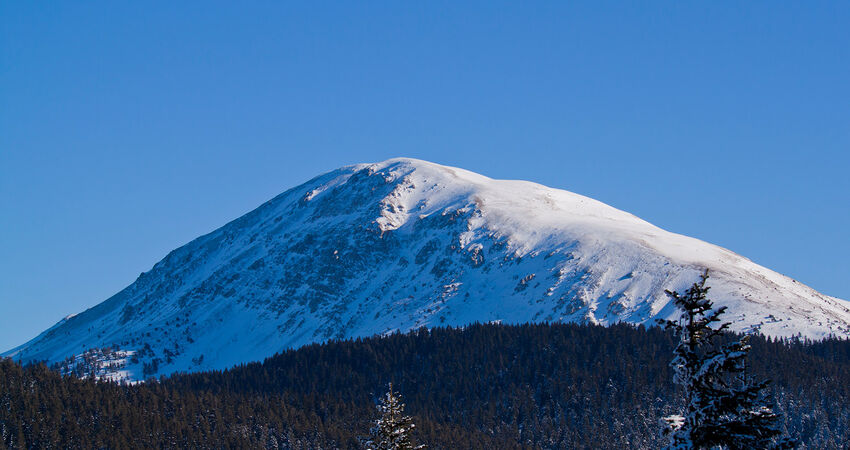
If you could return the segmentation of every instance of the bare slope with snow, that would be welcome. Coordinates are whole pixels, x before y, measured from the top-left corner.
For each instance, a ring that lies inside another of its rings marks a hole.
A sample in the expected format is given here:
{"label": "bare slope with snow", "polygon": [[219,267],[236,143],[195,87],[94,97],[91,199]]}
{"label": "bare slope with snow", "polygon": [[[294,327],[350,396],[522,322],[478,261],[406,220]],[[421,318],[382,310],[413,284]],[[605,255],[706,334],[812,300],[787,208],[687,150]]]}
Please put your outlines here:
{"label": "bare slope with snow", "polygon": [[582,321],[604,324],[618,322],[647,323],[676,314],[663,290],[682,290],[691,284],[705,267],[711,270],[712,299],[730,308],[726,316],[736,330],[754,330],[773,336],[801,335],[816,338],[831,334],[850,336],[850,303],[823,294],[725,249],[695,239],[665,231],[627,213],[582,196],[528,182],[495,180],[464,170],[408,159],[395,159],[376,164],[348,166],[320,176],[277,197],[244,216],[170,253],[131,285],[99,305],[59,323],[30,342],[5,354],[20,359],[58,361],[104,346],[128,356],[120,370],[134,380],[149,375],[227,367],[237,363],[261,359],[286,348],[324,340],[408,330],[422,326],[461,325],[473,322]]}

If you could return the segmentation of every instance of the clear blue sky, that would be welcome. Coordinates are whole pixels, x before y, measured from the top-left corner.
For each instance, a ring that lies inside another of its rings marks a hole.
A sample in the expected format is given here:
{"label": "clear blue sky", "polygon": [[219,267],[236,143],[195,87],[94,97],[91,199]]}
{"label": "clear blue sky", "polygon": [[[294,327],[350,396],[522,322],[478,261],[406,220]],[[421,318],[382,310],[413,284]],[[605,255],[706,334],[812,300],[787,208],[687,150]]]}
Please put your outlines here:
{"label": "clear blue sky", "polygon": [[0,3],[0,351],[22,343],[64,316],[93,306],[124,287],[174,248],[237,217],[284,190],[340,165],[407,156],[465,168],[493,177],[525,179],[591,196],[665,228],[724,246],[828,294],[850,299],[850,174],[850,2],[516,2],[5,2]]}

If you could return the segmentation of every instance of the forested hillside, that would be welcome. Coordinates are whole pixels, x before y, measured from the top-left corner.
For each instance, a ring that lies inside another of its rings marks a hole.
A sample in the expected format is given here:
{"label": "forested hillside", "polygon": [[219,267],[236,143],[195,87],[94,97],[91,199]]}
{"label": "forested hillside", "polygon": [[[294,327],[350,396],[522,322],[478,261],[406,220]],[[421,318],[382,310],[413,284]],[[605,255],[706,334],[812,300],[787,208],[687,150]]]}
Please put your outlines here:
{"label": "forested hillside", "polygon": [[[261,363],[243,365],[227,371],[179,375],[131,386],[61,376],[43,366],[22,367],[6,359],[0,365],[0,447],[121,448],[125,447],[306,448],[358,448],[377,413],[374,405],[390,381],[405,398],[406,410],[418,425],[413,439],[432,448],[659,448],[664,441],[659,435],[659,418],[680,407],[668,364],[674,343],[670,332],[623,325],[608,327],[569,324],[508,326],[491,324],[455,329],[439,328],[406,334],[313,345],[280,354]],[[838,340],[787,343],[755,338],[750,356],[752,374],[773,380],[770,390],[788,433],[808,448],[839,448],[850,439],[850,342]]]}

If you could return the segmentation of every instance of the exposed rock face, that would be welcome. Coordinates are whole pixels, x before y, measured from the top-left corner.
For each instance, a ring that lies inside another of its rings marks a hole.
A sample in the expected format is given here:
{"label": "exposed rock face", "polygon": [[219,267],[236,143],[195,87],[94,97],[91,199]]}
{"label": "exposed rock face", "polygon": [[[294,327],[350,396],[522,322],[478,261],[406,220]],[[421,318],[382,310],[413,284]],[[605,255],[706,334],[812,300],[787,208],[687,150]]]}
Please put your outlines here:
{"label": "exposed rock face", "polygon": [[622,321],[648,324],[676,313],[663,290],[687,288],[705,267],[711,270],[712,299],[730,307],[726,317],[737,331],[757,328],[767,335],[821,337],[830,334],[850,336],[850,303],[824,295],[720,247],[660,229],[629,214],[580,195],[527,182],[494,180],[463,170],[407,159],[395,159],[376,164],[345,167],[323,175],[284,193],[242,217],[172,252],[124,290],[97,306],[61,322],[28,343],[6,354],[17,359],[57,362],[92,349],[108,347],[129,356],[118,370],[132,379],[173,372],[225,368],[237,363],[259,360],[287,348],[325,340],[410,330],[423,326],[462,325],[474,322],[581,321],[606,324]]}

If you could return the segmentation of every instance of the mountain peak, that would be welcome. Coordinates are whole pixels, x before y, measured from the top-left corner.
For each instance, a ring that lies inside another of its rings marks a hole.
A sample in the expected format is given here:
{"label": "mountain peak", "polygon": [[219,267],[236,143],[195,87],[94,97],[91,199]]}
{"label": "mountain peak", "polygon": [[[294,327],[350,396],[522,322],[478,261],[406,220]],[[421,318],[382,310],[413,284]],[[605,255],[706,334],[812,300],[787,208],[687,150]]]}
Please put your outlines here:
{"label": "mountain peak", "polygon": [[801,335],[816,338],[832,334],[850,336],[850,310],[847,303],[824,295],[723,248],[663,230],[625,212],[577,194],[524,181],[496,180],[465,170],[408,158],[396,158],[381,162],[348,166],[323,174],[272,199],[246,215],[175,250],[129,286],[96,307],[66,319],[9,354],[23,360],[44,360],[74,365],[81,354],[97,350],[101,361],[121,361],[111,375],[137,379],[170,372],[225,368],[236,363],[259,360],[287,348],[330,339],[363,336],[441,325],[461,326],[474,322],[502,321],[507,323],[568,321],[610,324],[622,321],[647,324],[676,314],[664,290],[684,290],[707,268],[711,273],[712,299],[728,307],[733,329],[782,336]]}

